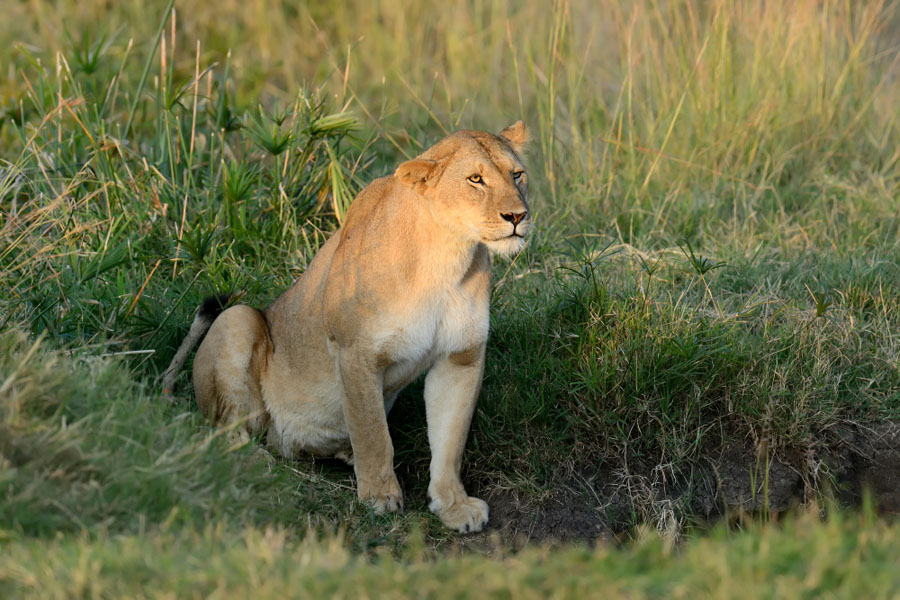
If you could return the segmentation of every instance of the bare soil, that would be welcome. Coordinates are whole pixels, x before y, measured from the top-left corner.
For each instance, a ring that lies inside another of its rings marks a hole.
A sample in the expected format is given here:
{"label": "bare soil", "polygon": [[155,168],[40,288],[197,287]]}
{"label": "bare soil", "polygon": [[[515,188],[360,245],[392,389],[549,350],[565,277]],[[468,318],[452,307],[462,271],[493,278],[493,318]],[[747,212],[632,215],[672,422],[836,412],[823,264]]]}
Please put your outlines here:
{"label": "bare soil", "polygon": [[858,506],[868,490],[880,515],[900,516],[900,423],[889,422],[877,424],[855,424],[825,435],[803,450],[770,452],[764,445],[734,444],[689,474],[672,472],[663,466],[624,460],[612,466],[589,466],[561,475],[547,493],[538,498],[527,498],[510,490],[485,494],[491,509],[491,526],[485,536],[498,535],[507,544],[570,542],[589,542],[617,539],[640,522],[677,537],[687,522],[765,515],[773,519],[802,505],[830,498],[842,506]]}

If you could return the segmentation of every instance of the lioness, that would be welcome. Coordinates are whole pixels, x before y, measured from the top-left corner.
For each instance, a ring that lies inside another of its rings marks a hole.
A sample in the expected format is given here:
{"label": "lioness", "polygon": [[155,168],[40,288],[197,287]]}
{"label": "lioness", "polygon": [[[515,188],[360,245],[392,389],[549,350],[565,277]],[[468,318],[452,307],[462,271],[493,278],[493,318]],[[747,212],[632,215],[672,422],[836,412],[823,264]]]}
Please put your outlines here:
{"label": "lioness", "polygon": [[521,250],[530,225],[527,200],[527,177],[519,155],[529,136],[521,120],[496,135],[480,131],[459,131],[445,138],[419,156],[399,165],[394,174],[374,180],[353,200],[342,227],[323,245],[303,275],[265,311],[238,304],[217,315],[216,302],[206,301],[165,375],[163,385],[167,393],[192,346],[209,330],[196,355],[192,374],[199,409],[214,422],[235,425],[243,439],[266,430],[269,449],[291,458],[302,452],[322,457],[339,457],[354,465],[360,499],[371,503],[377,513],[402,509],[402,493],[393,469],[393,449],[386,418],[400,390],[428,369],[424,391],[430,452],[429,507],[447,527],[466,533],[482,530],[488,520],[488,505],[480,499],[468,496],[460,479],[462,454],[482,379],[489,319],[491,253],[510,254]]}

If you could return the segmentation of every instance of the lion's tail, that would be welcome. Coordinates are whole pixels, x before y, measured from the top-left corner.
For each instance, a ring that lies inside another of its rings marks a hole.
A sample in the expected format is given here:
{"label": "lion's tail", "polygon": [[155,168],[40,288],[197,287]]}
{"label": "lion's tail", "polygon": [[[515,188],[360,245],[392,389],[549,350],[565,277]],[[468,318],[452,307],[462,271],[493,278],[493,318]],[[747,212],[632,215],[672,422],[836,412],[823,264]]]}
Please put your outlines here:
{"label": "lion's tail", "polygon": [[177,376],[186,361],[191,350],[202,338],[225,307],[230,298],[230,294],[221,294],[206,298],[200,306],[187,334],[164,373],[162,381],[162,388],[164,395],[171,397]]}

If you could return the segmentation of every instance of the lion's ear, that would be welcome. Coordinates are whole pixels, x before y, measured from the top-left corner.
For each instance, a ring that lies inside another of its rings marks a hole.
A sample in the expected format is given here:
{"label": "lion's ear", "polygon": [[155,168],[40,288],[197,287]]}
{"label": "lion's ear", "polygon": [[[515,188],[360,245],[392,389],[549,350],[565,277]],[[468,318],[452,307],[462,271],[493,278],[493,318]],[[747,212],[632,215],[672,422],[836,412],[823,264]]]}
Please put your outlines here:
{"label": "lion's ear", "polygon": [[413,159],[400,164],[395,171],[395,175],[400,182],[409,187],[424,194],[426,183],[434,173],[438,162],[425,159]]}
{"label": "lion's ear", "polygon": [[500,132],[500,136],[507,141],[516,153],[520,152],[528,142],[530,137],[525,123],[520,120],[504,129]]}

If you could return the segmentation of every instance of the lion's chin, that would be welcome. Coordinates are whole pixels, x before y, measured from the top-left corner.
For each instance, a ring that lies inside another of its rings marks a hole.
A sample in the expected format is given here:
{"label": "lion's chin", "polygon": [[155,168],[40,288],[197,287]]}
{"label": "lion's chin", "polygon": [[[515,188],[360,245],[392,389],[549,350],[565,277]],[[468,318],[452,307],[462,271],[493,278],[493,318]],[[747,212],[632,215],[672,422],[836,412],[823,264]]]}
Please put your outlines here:
{"label": "lion's chin", "polygon": [[503,238],[492,240],[483,240],[486,245],[493,255],[508,256],[518,253],[525,245],[525,241],[524,237],[517,235],[512,235]]}

